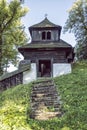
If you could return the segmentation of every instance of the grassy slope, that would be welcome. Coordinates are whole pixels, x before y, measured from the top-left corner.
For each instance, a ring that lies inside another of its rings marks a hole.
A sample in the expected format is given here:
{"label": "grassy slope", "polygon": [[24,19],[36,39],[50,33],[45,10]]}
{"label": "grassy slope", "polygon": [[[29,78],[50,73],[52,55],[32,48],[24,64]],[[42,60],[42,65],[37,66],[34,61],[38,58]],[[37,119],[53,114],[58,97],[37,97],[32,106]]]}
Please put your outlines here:
{"label": "grassy slope", "polygon": [[55,79],[57,86],[59,86],[58,90],[59,90],[62,97],[63,102],[64,104],[63,103],[63,108],[66,112],[64,118],[64,124],[73,130],[87,130],[87,63],[81,62],[83,63],[79,62],[81,63],[78,63],[73,66],[73,70],[72,74],[66,75],[67,76],[62,76],[58,78]]}
{"label": "grassy slope", "polygon": [[31,87],[32,84],[24,85],[20,85],[14,88],[11,88],[4,92],[0,94],[0,130],[87,130],[87,63],[82,62],[78,63],[73,66],[73,70],[72,74],[69,74],[65,76],[61,76],[54,79],[55,82],[57,87],[58,91],[60,91],[61,96],[63,103],[63,104],[62,108],[65,112],[64,116],[58,119],[59,118],[52,119],[54,120],[42,121],[36,121],[28,118],[27,115],[28,113],[29,115],[29,95]]}

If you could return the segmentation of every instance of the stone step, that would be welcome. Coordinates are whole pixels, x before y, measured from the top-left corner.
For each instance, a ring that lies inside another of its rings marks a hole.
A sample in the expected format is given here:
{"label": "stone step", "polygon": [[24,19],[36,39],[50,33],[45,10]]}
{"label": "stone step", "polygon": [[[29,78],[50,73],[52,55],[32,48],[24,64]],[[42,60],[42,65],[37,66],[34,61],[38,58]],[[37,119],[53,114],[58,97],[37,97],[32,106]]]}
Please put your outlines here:
{"label": "stone step", "polygon": [[[51,80],[46,80],[42,81],[38,81],[35,83],[34,81],[31,94],[31,117],[35,119],[39,119],[40,117],[40,116],[44,115],[42,116],[46,116],[46,114],[47,114],[47,117],[45,118],[51,118],[51,116],[53,117],[53,115],[55,116],[61,115],[61,109],[60,111],[61,107],[61,103],[60,100],[61,100],[60,96],[56,90],[56,88],[53,81]],[[51,113],[49,114],[45,112],[50,111],[52,111],[50,110],[54,110],[54,113]],[[57,113],[56,115],[55,113],[56,111]],[[50,114],[54,114],[52,115]]]}
{"label": "stone step", "polygon": [[43,86],[40,86],[36,85],[38,86],[33,86],[32,90],[37,90],[48,89],[53,88],[54,90],[54,84],[44,85],[43,83]]}
{"label": "stone step", "polygon": [[43,83],[41,84],[37,84],[33,85],[33,88],[40,88],[38,89],[45,87],[43,88],[54,86],[54,84],[53,83],[49,83],[45,84]]}
{"label": "stone step", "polygon": [[[44,102],[44,105],[47,107],[53,106],[56,107],[60,105],[62,103],[58,102],[55,102],[57,101],[53,102],[49,101],[47,102],[48,101]],[[40,103],[41,105],[43,102],[42,101],[38,102],[36,101],[32,103],[31,102],[31,107],[38,107]],[[52,105],[49,106],[49,104],[51,104],[52,102]]]}
{"label": "stone step", "polygon": [[44,109],[40,109],[37,107],[31,107],[32,111],[32,113],[36,112],[36,110],[45,111],[55,111],[53,112],[57,111],[61,111],[61,107],[60,106],[56,107],[50,107],[49,109],[49,106],[45,106],[48,108]]}
{"label": "stone step", "polygon": [[55,102],[54,100],[50,100],[38,99],[33,99],[32,102],[34,102],[39,103],[44,102],[46,105],[50,103],[50,102],[54,104],[61,104],[63,102],[60,102],[55,99]]}
{"label": "stone step", "polygon": [[39,120],[46,120],[51,119],[55,117],[60,117],[62,113],[60,112],[39,112],[41,111],[34,113],[32,117],[31,115],[32,118]]}
{"label": "stone step", "polygon": [[44,93],[32,94],[31,99],[36,98],[34,99],[38,98],[36,99],[42,98],[40,99],[45,99],[45,97],[54,98],[58,96],[56,92],[54,95],[52,91],[52,93],[48,92],[46,93]]}
{"label": "stone step", "polygon": [[42,83],[40,84],[45,83],[50,83],[48,82],[53,83],[53,80],[49,79],[44,79],[42,80],[41,80],[33,82],[33,84],[37,84]]}
{"label": "stone step", "polygon": [[45,106],[49,106],[47,107],[51,106],[55,106],[55,107],[60,105],[62,103],[55,101],[56,102],[52,101],[42,101],[44,100],[39,101],[35,100],[37,101],[34,100],[35,103],[31,103],[31,106],[36,107],[34,106],[39,106],[37,105],[43,102],[44,102]]}
{"label": "stone step", "polygon": [[38,93],[49,92],[47,91],[52,92],[56,92],[57,93],[55,89],[51,88],[43,89],[45,88],[42,89],[32,90],[32,94],[34,93]]}
{"label": "stone step", "polygon": [[32,92],[32,96],[37,96],[38,97],[40,95],[45,96],[54,94],[52,95],[56,95],[58,93],[54,90],[49,89],[47,92],[47,90],[37,91],[39,90],[33,91]]}
{"label": "stone step", "polygon": [[34,112],[35,110],[35,112],[39,110],[40,111],[45,111],[43,110],[47,111],[51,111],[51,110],[55,111],[59,111],[61,108],[59,104],[55,105],[52,104],[52,106],[47,105],[49,104],[45,105],[42,101],[42,103],[38,104],[40,103],[32,104],[31,103],[32,112]]}
{"label": "stone step", "polygon": [[[61,98],[56,94],[52,96],[47,96],[47,94],[44,94],[40,96],[40,95],[37,97],[37,96],[36,97],[32,95],[31,100],[37,99],[37,100],[44,100],[44,101],[46,100],[49,101],[49,100],[57,100],[57,101],[60,101]],[[40,97],[43,96],[43,97]],[[45,96],[44,95],[45,95]]]}

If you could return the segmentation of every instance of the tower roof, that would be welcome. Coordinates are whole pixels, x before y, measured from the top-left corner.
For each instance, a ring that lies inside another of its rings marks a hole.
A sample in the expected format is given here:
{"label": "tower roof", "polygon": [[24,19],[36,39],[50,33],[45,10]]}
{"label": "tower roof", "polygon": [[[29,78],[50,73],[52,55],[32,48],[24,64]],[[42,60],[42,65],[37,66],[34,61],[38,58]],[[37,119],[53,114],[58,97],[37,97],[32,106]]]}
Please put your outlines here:
{"label": "tower roof", "polygon": [[41,22],[34,25],[29,28],[48,28],[46,27],[50,28],[48,27],[55,28],[53,27],[60,28],[61,30],[62,27],[53,23],[49,21],[47,17],[45,17],[45,19],[41,21]]}

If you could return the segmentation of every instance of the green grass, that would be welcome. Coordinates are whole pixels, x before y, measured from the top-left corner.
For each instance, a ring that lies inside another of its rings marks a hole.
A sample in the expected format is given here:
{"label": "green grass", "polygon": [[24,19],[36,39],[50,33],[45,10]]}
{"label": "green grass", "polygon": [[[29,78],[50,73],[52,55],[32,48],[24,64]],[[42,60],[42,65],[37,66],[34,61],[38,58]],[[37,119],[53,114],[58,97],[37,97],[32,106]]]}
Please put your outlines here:
{"label": "green grass", "polygon": [[87,130],[87,62],[78,62],[72,66],[73,68],[72,74],[70,74],[58,77],[54,79],[57,89],[59,92],[61,96],[62,104],[62,109],[64,113],[64,115],[60,118],[56,118],[49,120],[45,121],[41,121],[30,119],[28,115],[29,115],[30,109],[30,93],[32,85],[32,83],[27,85],[20,85],[13,88],[11,88],[7,90],[2,93],[0,93],[0,130]]}
{"label": "green grass", "polygon": [[0,93],[0,130],[32,130],[29,127],[29,126],[26,121],[27,117],[27,109],[29,106],[29,98],[31,86],[31,84],[27,85],[20,85],[16,87],[12,88],[11,88],[7,90],[2,93]]}

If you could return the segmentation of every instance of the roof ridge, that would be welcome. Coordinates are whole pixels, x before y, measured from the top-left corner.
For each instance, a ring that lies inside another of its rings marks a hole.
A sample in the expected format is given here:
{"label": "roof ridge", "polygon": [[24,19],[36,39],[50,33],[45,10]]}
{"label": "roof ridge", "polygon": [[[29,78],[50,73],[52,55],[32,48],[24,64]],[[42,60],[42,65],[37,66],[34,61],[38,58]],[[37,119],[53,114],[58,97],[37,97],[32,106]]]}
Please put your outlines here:
{"label": "roof ridge", "polygon": [[29,27],[29,28],[33,28],[44,27],[58,27],[63,28],[61,26],[57,25],[52,22],[46,17],[42,20],[42,21]]}

